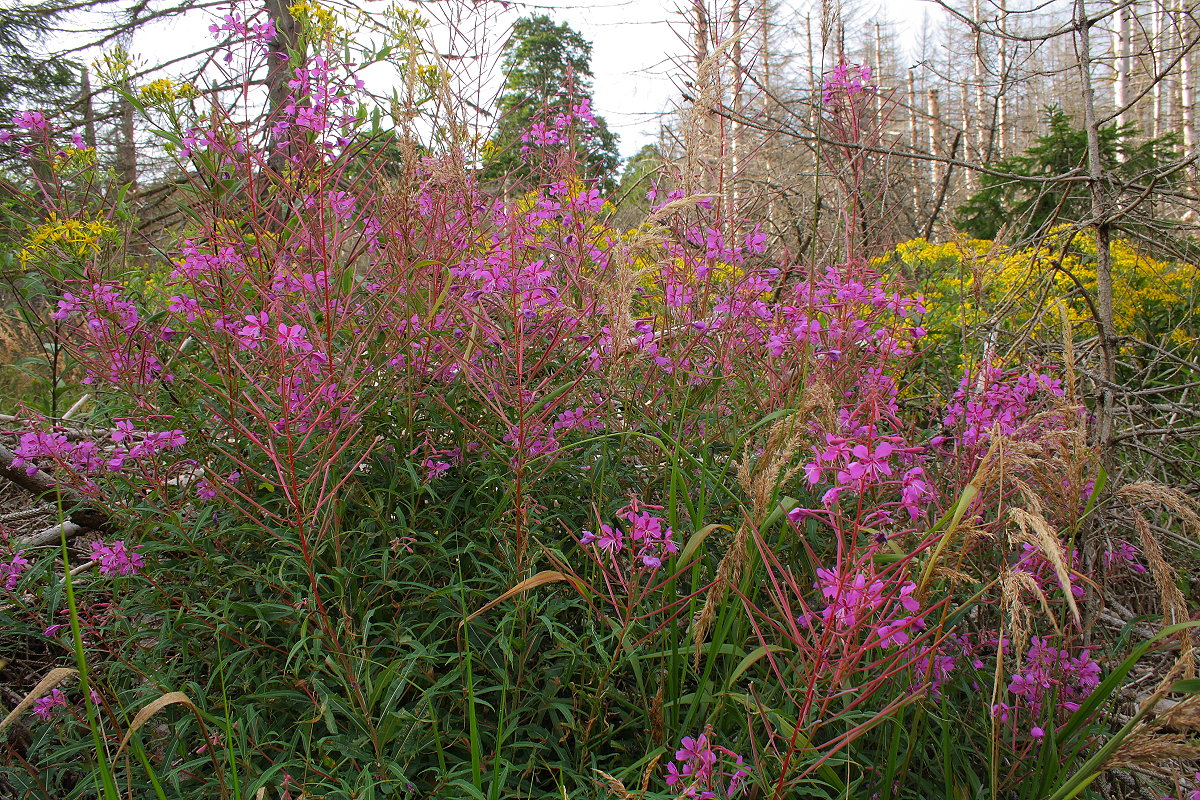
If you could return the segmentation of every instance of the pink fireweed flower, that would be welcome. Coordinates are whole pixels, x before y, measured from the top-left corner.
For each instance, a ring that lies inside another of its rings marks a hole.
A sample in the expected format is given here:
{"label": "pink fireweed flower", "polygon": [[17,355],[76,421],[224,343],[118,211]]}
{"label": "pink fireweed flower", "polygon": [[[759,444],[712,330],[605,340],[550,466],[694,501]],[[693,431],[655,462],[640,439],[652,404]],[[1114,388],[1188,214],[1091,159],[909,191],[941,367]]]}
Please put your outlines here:
{"label": "pink fireweed flower", "polygon": [[[924,616],[919,615],[920,603],[913,595],[916,589],[915,583],[907,581],[901,583],[889,582],[861,572],[851,575],[839,575],[835,570],[819,568],[813,585],[827,602],[826,607],[816,613],[816,617],[839,633],[847,634],[865,624],[877,639],[875,643],[884,648],[908,645],[911,640],[911,631],[925,628]],[[901,609],[909,615],[900,615]]]}
{"label": "pink fireweed flower", "polygon": [[678,552],[678,547],[673,539],[673,531],[662,519],[642,509],[659,507],[643,505],[635,499],[631,504],[618,511],[616,516],[627,522],[627,534],[620,529],[604,524],[600,526],[600,535],[584,530],[580,542],[585,545],[596,544],[601,550],[613,555],[623,550],[627,539],[634,559],[640,561],[642,567],[653,570],[661,568],[663,557]]}
{"label": "pink fireweed flower", "polygon": [[267,328],[269,324],[269,316],[265,311],[257,314],[246,315],[244,319],[246,323],[238,331],[237,335],[242,349],[255,349]]}
{"label": "pink fireweed flower", "polygon": [[35,475],[39,469],[34,459],[44,458],[68,460],[75,448],[62,433],[47,433],[34,431],[22,434],[18,444],[13,450],[14,458],[10,466],[14,468],[24,467],[28,475]]}
{"label": "pink fireweed flower", "polygon": [[932,494],[928,484],[926,483],[924,470],[920,467],[914,467],[906,472],[903,477],[903,485],[901,495],[901,504],[907,509],[911,520],[915,521],[921,515],[921,501],[928,499]]}
{"label": "pink fireweed flower", "polygon": [[168,308],[171,312],[184,315],[189,322],[195,321],[200,312],[200,306],[198,301],[194,298],[189,297],[185,295],[175,295],[169,298]]}
{"label": "pink fireweed flower", "polygon": [[92,542],[90,546],[92,560],[98,562],[101,574],[106,576],[134,574],[141,571],[144,565],[142,556],[136,552],[137,546],[128,549],[124,540],[115,540],[111,544],[100,541]]}
{"label": "pink fireweed flower", "polygon": [[742,788],[748,774],[741,756],[726,748],[715,745],[711,740],[710,729],[696,737],[683,737],[680,749],[675,752],[675,762],[668,764],[667,769],[666,783],[683,797],[699,800],[714,800],[718,797],[733,798]]}
{"label": "pink fireweed flower", "polygon": [[28,110],[12,117],[12,123],[17,127],[32,131],[47,129],[47,122],[44,116],[41,112]]}
{"label": "pink fireweed flower", "polygon": [[878,481],[892,474],[891,466],[887,459],[891,456],[895,448],[891,443],[884,441],[877,445],[873,451],[868,445],[862,444],[855,445],[852,449],[851,453],[854,460],[850,461],[845,468],[837,473],[838,483],[843,484],[857,483]]}
{"label": "pink fireweed flower", "polygon": [[289,326],[285,323],[279,323],[277,329],[276,344],[293,352],[306,352],[312,350],[312,346],[307,340],[307,330],[301,325]]}
{"label": "pink fireweed flower", "polygon": [[747,234],[745,241],[746,249],[752,253],[757,255],[765,252],[767,240],[767,235],[756,226],[753,232]]}
{"label": "pink fireweed flower", "polygon": [[621,531],[606,524],[601,524],[599,536],[588,530],[582,531],[581,543],[585,545],[595,543],[602,550],[612,554],[620,552],[624,546],[624,535]]}
{"label": "pink fireweed flower", "polygon": [[832,105],[836,94],[843,93],[849,98],[865,91],[873,91],[874,87],[870,85],[872,72],[869,67],[849,64],[842,62],[823,80],[823,104],[827,106]]}
{"label": "pink fireweed flower", "polygon": [[23,551],[16,551],[8,561],[0,561],[0,582],[7,591],[11,591],[15,589],[22,575],[31,563],[23,557]]}
{"label": "pink fireweed flower", "polygon": [[50,720],[54,714],[54,709],[59,708],[66,708],[68,705],[65,694],[62,690],[55,688],[48,694],[40,698],[33,704],[32,713],[45,721]]}
{"label": "pink fireweed flower", "polygon": [[1046,373],[1031,372],[1022,374],[1005,371],[997,367],[986,366],[980,374],[965,373],[951,402],[947,407],[943,423],[947,428],[955,429],[962,425],[961,443],[969,449],[986,442],[994,429],[1003,435],[1010,436],[1022,433],[1027,421],[1035,415],[1041,395],[1061,397],[1065,394],[1060,380]]}
{"label": "pink fireweed flower", "polygon": [[114,443],[118,443],[128,440],[132,440],[136,431],[133,421],[129,419],[118,419],[113,423],[116,429],[112,432],[111,437]]}
{"label": "pink fireweed flower", "polygon": [[1122,566],[1137,574],[1146,574],[1147,568],[1139,562],[1140,551],[1135,545],[1123,540],[1119,540],[1112,543],[1105,555],[1105,566],[1111,569],[1116,565]]}
{"label": "pink fireweed flower", "polygon": [[436,460],[427,457],[422,463],[422,468],[425,474],[425,482],[431,482],[440,477],[449,471],[452,465],[448,461]]}
{"label": "pink fireweed flower", "polygon": [[716,756],[713,752],[705,734],[701,734],[697,737],[683,737],[681,741],[681,748],[677,750],[675,756],[676,760],[682,762],[695,761],[705,765],[710,766],[716,761]]}

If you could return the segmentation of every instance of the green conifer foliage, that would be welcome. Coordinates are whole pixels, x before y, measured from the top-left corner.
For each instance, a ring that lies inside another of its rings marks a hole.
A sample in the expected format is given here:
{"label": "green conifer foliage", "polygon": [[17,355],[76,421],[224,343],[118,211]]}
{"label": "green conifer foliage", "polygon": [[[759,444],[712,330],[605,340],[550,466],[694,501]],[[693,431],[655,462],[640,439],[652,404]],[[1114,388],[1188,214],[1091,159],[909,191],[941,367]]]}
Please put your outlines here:
{"label": "green conifer foliage", "polygon": [[[548,15],[534,15],[517,20],[504,52],[505,89],[498,102],[499,120],[485,152],[483,178],[488,181],[502,181],[514,188],[527,187],[532,178],[528,163],[522,156],[522,135],[539,119],[550,118],[591,97],[591,43],[565,23],[556,24]],[[590,131],[589,141],[576,143],[590,151],[583,161],[583,179],[597,182],[603,191],[612,191],[620,164],[616,135],[609,130],[603,118],[596,116],[596,127]]]}

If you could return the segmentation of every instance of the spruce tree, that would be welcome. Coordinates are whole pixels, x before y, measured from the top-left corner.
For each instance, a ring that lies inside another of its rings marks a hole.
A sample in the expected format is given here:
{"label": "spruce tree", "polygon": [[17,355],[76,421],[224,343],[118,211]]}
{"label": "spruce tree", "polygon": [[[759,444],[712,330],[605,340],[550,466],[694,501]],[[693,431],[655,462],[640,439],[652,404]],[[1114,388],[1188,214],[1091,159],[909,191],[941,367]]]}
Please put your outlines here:
{"label": "spruce tree", "polygon": [[[533,182],[522,138],[536,122],[553,118],[592,98],[591,44],[566,23],[557,24],[547,15],[535,15],[517,20],[504,51],[503,64],[505,77],[504,90],[498,102],[499,120],[485,152],[483,178],[489,181],[504,181],[509,187],[526,188]],[[575,127],[576,145],[585,151],[582,179],[596,182],[608,192],[614,187],[620,160],[615,137],[601,117],[595,117],[595,127],[585,130]]]}

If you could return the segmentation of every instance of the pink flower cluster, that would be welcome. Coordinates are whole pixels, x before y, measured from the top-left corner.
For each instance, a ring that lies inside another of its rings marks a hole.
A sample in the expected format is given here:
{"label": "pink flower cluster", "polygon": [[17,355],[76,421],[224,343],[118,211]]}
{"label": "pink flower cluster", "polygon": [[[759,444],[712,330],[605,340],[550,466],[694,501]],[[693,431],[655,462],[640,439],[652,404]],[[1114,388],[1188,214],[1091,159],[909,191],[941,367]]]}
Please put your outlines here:
{"label": "pink flower cluster", "polygon": [[43,131],[47,129],[48,125],[46,118],[41,112],[27,110],[16,115],[12,119],[13,125],[19,128],[31,131]]}
{"label": "pink flower cluster", "polygon": [[142,570],[144,563],[141,555],[137,552],[138,546],[127,547],[123,539],[110,542],[94,541],[90,543],[91,558],[98,563],[101,574],[107,576],[136,574]]}
{"label": "pink flower cluster", "polygon": [[825,106],[833,105],[836,95],[842,95],[850,97],[866,92],[873,92],[876,88],[871,84],[872,72],[870,67],[847,63],[843,61],[836,66],[824,79],[822,101]]}
{"label": "pink flower cluster", "polygon": [[823,609],[800,620],[801,624],[808,626],[814,617],[839,634],[844,634],[866,625],[872,630],[871,636],[880,647],[887,648],[907,645],[911,639],[910,632],[925,628],[925,621],[919,613],[921,604],[913,595],[917,585],[910,581],[883,580],[862,572],[840,575],[834,570],[819,568],[813,587],[819,591],[826,604]]}
{"label": "pink flower cluster", "polygon": [[349,144],[351,132],[361,123],[353,110],[365,85],[362,79],[349,72],[342,74],[334,64],[323,56],[313,57],[307,66],[297,67],[288,83],[291,92],[284,107],[284,117],[275,122],[274,131],[278,147],[288,148],[292,142],[285,134],[292,127],[315,135],[319,146],[330,153]]}
{"label": "pink flower cluster", "polygon": [[682,737],[680,749],[675,752],[675,760],[667,765],[666,783],[682,797],[694,800],[714,800],[719,797],[727,798],[736,796],[742,789],[749,773],[741,756],[726,748],[713,744],[710,739],[711,729],[695,737]]}
{"label": "pink flower cluster", "polygon": [[1115,566],[1121,566],[1136,574],[1142,575],[1147,573],[1147,569],[1140,561],[1141,552],[1139,548],[1125,540],[1118,540],[1113,542],[1105,554],[1105,564],[1110,570]]}
{"label": "pink flower cluster", "polygon": [[[1045,595],[1049,597],[1062,588],[1053,564],[1044,556],[1040,550],[1030,543],[1023,543],[1020,557],[1013,568],[1029,574],[1034,580]],[[1085,593],[1083,586],[1077,582],[1071,582],[1070,591],[1076,599],[1082,598]],[[1078,550],[1072,550],[1070,568],[1077,571],[1080,565],[1080,555]]]}
{"label": "pink flower cluster", "polygon": [[245,20],[238,14],[232,12],[225,15],[220,22],[214,22],[208,28],[214,38],[218,38],[224,33],[229,33],[235,36],[246,37],[261,44],[264,48],[276,35],[276,28],[273,20],[268,17],[264,22],[252,22],[248,19]]}
{"label": "pink flower cluster", "polygon": [[65,693],[61,690],[56,688],[34,702],[32,709],[32,713],[44,721],[52,719],[56,708],[67,708],[69,705]]}
{"label": "pink flower cluster", "polygon": [[15,589],[21,577],[30,564],[29,560],[23,557],[23,551],[16,551],[8,561],[0,561],[0,584],[6,590],[11,592]]}
{"label": "pink flower cluster", "polygon": [[75,286],[82,287],[81,294],[65,291],[51,317],[70,323],[69,328],[81,338],[80,344],[93,352],[95,356],[85,363],[86,375],[83,382],[89,384],[102,380],[114,385],[137,389],[130,393],[135,397],[143,393],[140,388],[159,380],[171,381],[174,377],[166,372],[157,352],[158,344],[172,340],[175,332],[164,325],[147,323],[142,317],[135,302],[125,295],[120,284],[103,281],[76,281]]}
{"label": "pink flower cluster", "polygon": [[117,419],[111,438],[116,447],[104,448],[94,440],[71,441],[65,434],[51,431],[29,431],[22,433],[14,451],[13,468],[24,468],[27,474],[33,475],[39,470],[37,459],[44,459],[65,467],[78,475],[90,475],[102,472],[117,472],[149,459],[162,452],[180,450],[188,441],[182,430],[156,431],[138,430],[131,419]]}
{"label": "pink flower cluster", "polygon": [[1034,721],[1028,733],[1032,739],[1041,740],[1046,734],[1040,724],[1047,706],[1073,713],[1100,683],[1101,669],[1086,649],[1073,656],[1068,650],[1054,647],[1044,637],[1033,637],[1021,670],[1012,675],[1007,689],[1014,698],[1012,704],[1001,702],[993,705],[992,712],[1002,723],[1015,722],[1014,714],[1019,711],[1023,719]]}
{"label": "pink flower cluster", "polygon": [[569,105],[567,110],[555,112],[551,119],[535,121],[521,137],[523,144],[520,151],[523,156],[529,154],[533,146],[542,148],[565,145],[570,143],[573,130],[579,125],[583,138],[588,139],[590,129],[595,128],[596,122],[589,98],[583,98]]}
{"label": "pink flower cluster", "polygon": [[[965,662],[974,670],[983,670],[986,665],[979,655],[980,647],[973,635],[953,633],[935,645],[923,645],[918,652],[918,657],[914,664],[915,688],[926,690],[933,699],[941,699],[943,687],[961,664]],[[972,692],[978,692],[981,686],[973,679],[971,685]]]}
{"label": "pink flower cluster", "polygon": [[980,377],[967,370],[951,402],[946,409],[944,425],[951,429],[961,429],[960,440],[966,448],[973,448],[986,442],[995,430],[1006,437],[1018,434],[1038,408],[1040,396],[1062,397],[1064,393],[1061,380],[1047,373],[1006,371],[996,366],[987,366]]}
{"label": "pink flower cluster", "polygon": [[673,531],[662,518],[653,515],[643,509],[659,509],[659,506],[648,506],[635,501],[618,511],[616,516],[624,520],[628,533],[617,527],[601,523],[599,535],[588,530],[582,531],[580,542],[586,546],[594,545],[600,551],[614,557],[628,547],[636,560],[645,568],[658,569],[665,557],[679,551],[673,539]]}

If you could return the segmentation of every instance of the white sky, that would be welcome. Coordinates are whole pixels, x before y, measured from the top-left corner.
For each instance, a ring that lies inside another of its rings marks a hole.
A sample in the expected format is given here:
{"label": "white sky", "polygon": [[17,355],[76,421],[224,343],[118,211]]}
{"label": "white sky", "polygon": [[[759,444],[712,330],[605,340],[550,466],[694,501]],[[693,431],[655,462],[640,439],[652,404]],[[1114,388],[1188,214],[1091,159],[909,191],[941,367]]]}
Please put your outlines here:
{"label": "white sky", "polygon": [[[657,138],[659,119],[681,99],[676,84],[688,49],[680,38],[683,20],[679,8],[690,6],[691,0],[536,0],[530,3],[509,3],[510,10],[489,28],[499,37],[506,26],[522,14],[545,13],[557,21],[566,22],[592,42],[595,110],[607,120],[610,128],[620,136],[620,153],[626,157]],[[130,50],[152,64],[199,49],[212,41],[207,29],[213,18],[202,13],[185,20],[178,20],[149,28],[135,39]],[[927,15],[936,16],[936,8],[927,0],[874,0],[860,10],[860,18],[871,19],[880,17],[892,20],[894,33],[908,45],[916,39]],[[785,4],[803,9],[816,0],[785,0]],[[491,42],[490,49],[498,53],[498,42]],[[362,4],[369,9],[375,0],[368,0]],[[798,42],[804,31],[795,31]]]}
{"label": "white sky", "polygon": [[[659,115],[681,100],[675,79],[680,73],[679,65],[686,56],[687,49],[680,39],[682,16],[678,9],[691,4],[686,0],[602,0],[577,2],[544,0],[542,4],[554,18],[569,23],[593,43],[594,96],[596,109],[619,135],[622,156],[630,156],[645,144],[656,141]],[[913,39],[930,4],[921,0],[879,0],[879,15],[894,21],[897,35],[907,42]]]}

